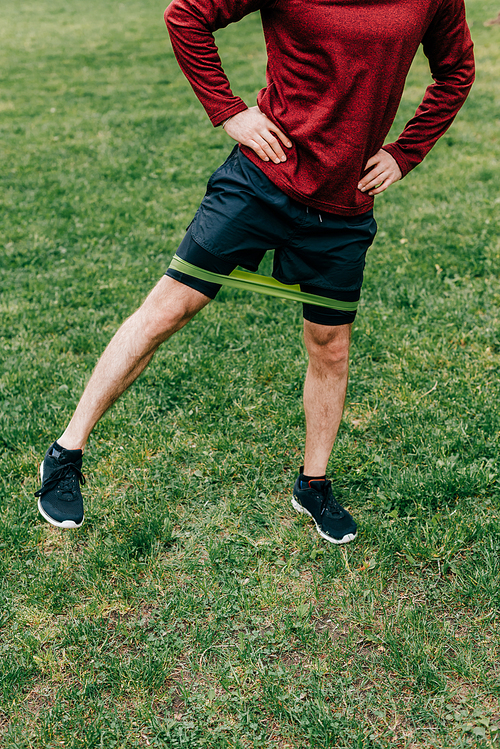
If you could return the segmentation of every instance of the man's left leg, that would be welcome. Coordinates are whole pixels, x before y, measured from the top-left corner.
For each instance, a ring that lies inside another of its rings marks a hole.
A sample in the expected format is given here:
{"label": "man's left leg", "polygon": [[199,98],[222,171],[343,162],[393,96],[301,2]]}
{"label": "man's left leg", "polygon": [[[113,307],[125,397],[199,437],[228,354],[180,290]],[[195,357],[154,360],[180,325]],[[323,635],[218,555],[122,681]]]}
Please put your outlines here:
{"label": "man's left leg", "polygon": [[348,377],[349,349],[351,324],[337,326],[323,325],[304,320],[304,340],[309,356],[309,363],[304,388],[304,408],[306,419],[306,439],[304,463],[304,474],[316,477],[325,475],[328,462],[338,430],[343,410]]}
{"label": "man's left leg", "polygon": [[324,325],[304,320],[304,338],[309,357],[309,363],[304,388],[304,407],[306,419],[306,441],[304,465],[294,487],[292,503],[295,509],[312,517],[321,536],[332,543],[341,544],[353,540],[357,534],[356,524],[348,512],[334,499],[330,482],[326,480],[326,468],[338,430],[343,411],[348,375],[349,348],[351,325]]}

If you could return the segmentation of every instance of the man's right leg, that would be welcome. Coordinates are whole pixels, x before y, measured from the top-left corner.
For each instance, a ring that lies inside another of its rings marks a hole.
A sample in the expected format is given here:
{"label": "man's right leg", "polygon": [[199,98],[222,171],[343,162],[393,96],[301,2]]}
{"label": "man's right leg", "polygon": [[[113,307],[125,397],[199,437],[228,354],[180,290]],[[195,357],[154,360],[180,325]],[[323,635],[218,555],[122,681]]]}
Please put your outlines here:
{"label": "man's right leg", "polygon": [[101,417],[147,366],[160,344],[185,325],[201,309],[210,301],[210,297],[165,275],[158,283],[138,310],[122,324],[100,358],[69,424],[60,439],[49,448],[41,467],[42,488],[35,495],[39,497],[38,507],[44,518],[54,525],[69,528],[79,527],[83,521],[83,502],[79,486],[84,480],[81,472],[82,464],[82,453],[92,429]]}
{"label": "man's right leg", "polygon": [[167,276],[163,276],[138,310],[124,322],[110,342],[97,364],[71,420],[58,442],[63,447],[69,450],[83,449],[93,428],[100,418],[119,397],[135,380],[147,366],[160,344],[185,325],[194,315],[211,301],[209,297]]}
{"label": "man's right leg", "polygon": [[[218,292],[220,285],[193,277],[170,268],[142,306],[119,330],[99,361],[70,423],[60,439],[49,448],[42,465],[42,489],[37,492],[40,512],[48,521],[60,527],[79,527],[83,521],[83,505],[79,484],[82,480],[82,451],[90,433],[101,416],[144,369],[160,343],[181,327]],[[210,178],[210,186],[195,217],[177,251],[180,258],[197,267],[211,272],[227,275],[240,263],[248,270],[257,270],[259,263],[267,250],[281,245],[290,232],[288,213],[290,199],[270,182],[260,169],[245,157],[236,146],[226,161]],[[79,501],[69,517],[72,493]]]}

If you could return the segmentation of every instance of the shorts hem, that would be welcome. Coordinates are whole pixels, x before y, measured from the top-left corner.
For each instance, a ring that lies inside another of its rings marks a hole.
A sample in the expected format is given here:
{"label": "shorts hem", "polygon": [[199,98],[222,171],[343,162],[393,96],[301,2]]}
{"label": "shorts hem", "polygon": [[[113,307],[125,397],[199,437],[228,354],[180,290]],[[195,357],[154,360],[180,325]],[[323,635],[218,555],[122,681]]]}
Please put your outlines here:
{"label": "shorts hem", "polygon": [[338,310],[320,307],[308,304],[303,304],[303,318],[309,322],[327,326],[337,326],[354,323],[356,312],[345,312]]}
{"label": "shorts hem", "polygon": [[164,275],[168,276],[181,283],[203,294],[213,300],[215,298],[221,287],[220,285],[202,280],[178,271],[174,269],[168,268]]}

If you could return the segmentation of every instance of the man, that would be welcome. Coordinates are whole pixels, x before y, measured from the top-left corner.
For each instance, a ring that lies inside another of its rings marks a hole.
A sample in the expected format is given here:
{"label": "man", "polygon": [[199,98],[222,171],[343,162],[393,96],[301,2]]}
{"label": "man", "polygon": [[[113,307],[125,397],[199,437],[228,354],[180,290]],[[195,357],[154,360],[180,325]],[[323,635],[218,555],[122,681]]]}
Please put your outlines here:
{"label": "man", "polygon": [[[345,543],[357,537],[356,522],[335,499],[325,473],[342,414],[347,381],[350,332],[360,294],[366,251],[374,239],[373,199],[417,165],[452,122],[471,88],[474,72],[472,45],[465,18],[464,0],[174,0],[164,14],[177,60],[215,126],[221,125],[239,145],[210,179],[205,197],[178,250],[178,258],[136,312],[120,328],[99,361],[71,421],[62,436],[48,450],[41,468],[43,486],[38,492],[40,513],[58,527],[79,527],[83,521],[82,482],[82,452],[92,428],[109,407],[145,368],[159,345],[186,323],[218,293],[217,275],[227,275],[238,265],[255,271],[266,250],[275,249],[274,276],[284,284],[300,284],[302,291],[314,295],[304,306],[304,334],[309,360],[304,389],[306,432],[304,464],[294,485],[293,508],[312,517],[321,536],[332,543]],[[232,92],[215,47],[213,32],[257,9],[261,13],[268,55],[267,86],[258,94],[258,106],[250,108]],[[415,115],[395,143],[383,145],[402,96],[405,78],[421,42],[427,55],[434,80]]]}

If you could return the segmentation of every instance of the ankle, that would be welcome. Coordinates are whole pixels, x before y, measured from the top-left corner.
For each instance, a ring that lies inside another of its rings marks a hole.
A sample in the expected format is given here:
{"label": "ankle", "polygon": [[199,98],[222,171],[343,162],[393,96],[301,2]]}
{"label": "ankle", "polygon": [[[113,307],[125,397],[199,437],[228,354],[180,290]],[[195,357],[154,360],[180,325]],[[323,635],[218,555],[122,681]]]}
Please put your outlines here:
{"label": "ankle", "polygon": [[57,440],[57,444],[61,447],[65,449],[70,451],[79,450],[83,453],[85,448],[85,442],[80,440],[76,440],[69,438],[64,434],[59,438]]}
{"label": "ankle", "polygon": [[308,480],[317,480],[326,479],[326,468],[318,465],[311,464],[301,467],[300,473],[302,477]]}
{"label": "ankle", "polygon": [[299,479],[298,477],[299,487],[302,489],[313,488],[311,483],[315,482],[326,485],[326,474],[317,474],[310,473],[309,475],[301,465],[299,472]]}
{"label": "ankle", "polygon": [[311,474],[306,474],[305,472],[300,474],[299,478],[304,481],[326,481],[326,474],[317,475]]}

